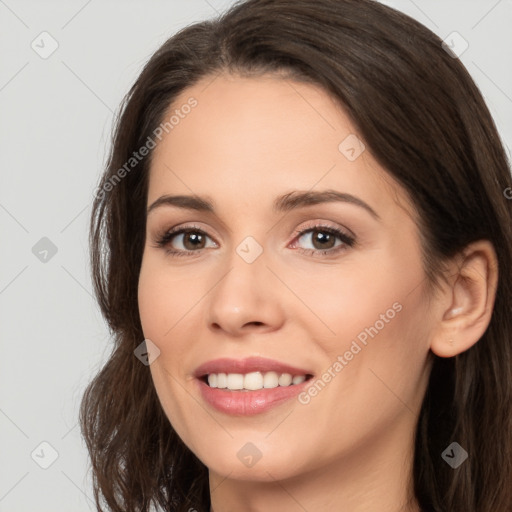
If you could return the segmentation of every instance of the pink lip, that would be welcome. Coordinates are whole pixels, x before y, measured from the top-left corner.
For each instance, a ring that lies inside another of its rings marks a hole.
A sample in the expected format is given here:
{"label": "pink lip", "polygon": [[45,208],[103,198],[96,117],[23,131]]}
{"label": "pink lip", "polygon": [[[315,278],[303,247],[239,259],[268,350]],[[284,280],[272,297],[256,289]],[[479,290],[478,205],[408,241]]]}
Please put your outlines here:
{"label": "pink lip", "polygon": [[232,391],[225,389],[211,388],[208,384],[201,380],[196,380],[199,386],[201,395],[205,401],[219,411],[230,415],[249,416],[264,412],[292,398],[304,390],[304,388],[310,384],[311,378],[299,384],[273,388],[265,388],[260,390],[250,391]]}
{"label": "pink lip", "polygon": [[249,373],[255,371],[259,371],[263,372],[274,371],[277,373],[289,373],[292,375],[312,375],[311,371],[306,369],[295,367],[270,359],[259,357],[249,357],[241,360],[237,360],[228,358],[222,358],[209,361],[201,365],[195,370],[194,375],[199,378],[211,373]]}
{"label": "pink lip", "polygon": [[194,373],[196,377],[201,395],[205,401],[219,411],[231,415],[247,416],[261,413],[290,399],[300,393],[310,383],[311,378],[297,385],[281,386],[251,391],[232,391],[225,389],[211,388],[204,380],[204,376],[211,373],[240,373],[244,374],[254,371],[284,373],[289,373],[293,375],[312,375],[311,371],[281,363],[277,361],[259,357],[251,357],[241,360],[225,358],[210,361],[199,366]]}

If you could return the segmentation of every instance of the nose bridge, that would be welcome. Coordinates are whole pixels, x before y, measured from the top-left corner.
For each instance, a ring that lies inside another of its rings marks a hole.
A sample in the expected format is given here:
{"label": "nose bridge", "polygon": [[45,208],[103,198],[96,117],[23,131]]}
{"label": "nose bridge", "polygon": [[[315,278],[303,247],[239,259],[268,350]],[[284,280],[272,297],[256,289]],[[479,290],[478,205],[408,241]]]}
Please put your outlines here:
{"label": "nose bridge", "polygon": [[267,267],[268,257],[261,244],[253,237],[248,236],[237,245],[223,263],[225,270],[224,275],[212,290],[209,305],[209,323],[221,328],[234,334],[245,326],[252,325],[257,325],[261,328],[276,328],[282,321],[282,311],[278,295],[277,283],[272,273]]}

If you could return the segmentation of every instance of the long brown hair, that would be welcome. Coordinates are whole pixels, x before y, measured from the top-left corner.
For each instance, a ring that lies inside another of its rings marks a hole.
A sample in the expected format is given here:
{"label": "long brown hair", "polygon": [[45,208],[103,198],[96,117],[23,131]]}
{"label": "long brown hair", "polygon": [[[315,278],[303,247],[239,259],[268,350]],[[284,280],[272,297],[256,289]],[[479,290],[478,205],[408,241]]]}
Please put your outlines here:
{"label": "long brown hair", "polygon": [[[410,17],[371,0],[250,0],[239,2],[218,18],[192,25],[175,34],[154,54],[127,95],[118,115],[110,156],[94,200],[90,231],[92,278],[97,299],[115,342],[110,358],[85,391],[80,412],[81,427],[90,455],[98,510],[148,511],[153,504],[172,511],[209,511],[210,501],[207,469],[176,435],[158,400],[148,368],[134,356],[134,349],[144,340],[137,304],[138,277],[144,248],[148,178],[151,154],[127,170],[126,163],[153,135],[176,96],[202,78],[225,72],[256,77],[264,73],[278,73],[284,77],[316,84],[333,96],[348,113],[374,157],[407,191],[417,208],[426,276],[435,284],[443,261],[478,239],[487,239],[496,247],[500,278],[491,322],[483,337],[472,348],[453,358],[434,358],[430,380],[417,425],[412,481],[416,498],[424,510],[467,512],[504,512],[512,509],[512,203],[503,192],[511,186],[510,169],[497,130],[481,95],[462,63],[444,50],[440,38]],[[468,460],[453,470],[440,455],[455,440],[470,454]]]}

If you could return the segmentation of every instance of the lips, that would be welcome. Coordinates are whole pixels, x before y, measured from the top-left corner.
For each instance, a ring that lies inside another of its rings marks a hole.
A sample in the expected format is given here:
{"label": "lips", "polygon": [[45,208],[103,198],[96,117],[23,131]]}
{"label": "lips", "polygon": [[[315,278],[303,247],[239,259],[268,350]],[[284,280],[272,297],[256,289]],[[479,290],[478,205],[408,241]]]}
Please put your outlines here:
{"label": "lips", "polygon": [[309,369],[292,366],[275,360],[259,357],[249,357],[244,359],[240,360],[228,358],[223,358],[212,360],[200,365],[194,372],[195,377],[201,379],[211,373],[235,373],[244,374],[257,371],[266,372],[273,371],[277,373],[288,373],[294,375],[303,375],[310,376],[314,373]]}
{"label": "lips", "polygon": [[[308,386],[313,375],[312,371],[308,369],[289,365],[278,361],[260,357],[251,357],[241,360],[225,358],[209,361],[199,366],[194,373],[199,394],[206,404],[225,414],[239,416],[250,416],[262,413],[287,402],[300,393]],[[219,389],[208,384],[207,376],[211,374],[221,375],[248,374],[258,372],[262,373],[271,372],[275,374],[285,374],[297,376],[303,376],[307,378],[296,384],[251,390],[241,390]]]}

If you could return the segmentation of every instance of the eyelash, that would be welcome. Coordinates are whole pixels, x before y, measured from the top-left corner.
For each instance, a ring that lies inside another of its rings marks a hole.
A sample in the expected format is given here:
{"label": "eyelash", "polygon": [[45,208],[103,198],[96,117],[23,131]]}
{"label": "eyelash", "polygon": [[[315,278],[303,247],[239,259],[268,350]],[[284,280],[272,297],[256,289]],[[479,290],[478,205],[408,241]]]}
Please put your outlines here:
{"label": "eyelash", "polygon": [[[316,231],[332,235],[340,239],[342,244],[334,248],[325,250],[317,249],[305,249],[300,247],[296,249],[302,254],[315,255],[319,253],[323,255],[331,255],[336,254],[348,247],[353,247],[356,241],[355,238],[336,228],[331,226],[321,225],[316,225],[294,232],[294,239],[300,239],[304,234]],[[166,248],[174,237],[181,234],[196,233],[210,237],[204,231],[196,226],[187,226],[183,227],[174,228],[161,234],[156,241],[156,248],[165,248],[167,254],[173,257],[175,256],[179,257],[183,256],[192,257],[193,253],[201,253],[205,248],[193,251],[189,250],[185,251]]]}

